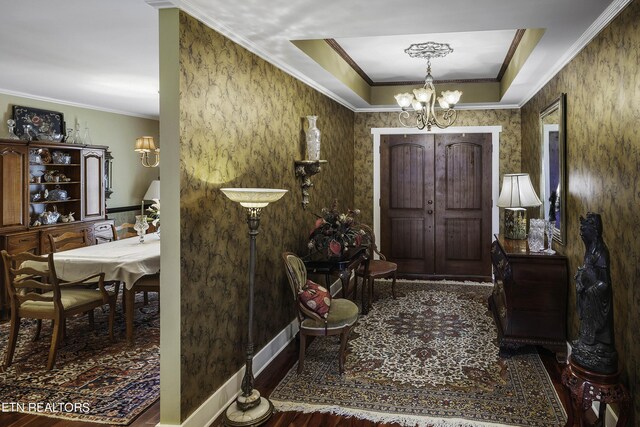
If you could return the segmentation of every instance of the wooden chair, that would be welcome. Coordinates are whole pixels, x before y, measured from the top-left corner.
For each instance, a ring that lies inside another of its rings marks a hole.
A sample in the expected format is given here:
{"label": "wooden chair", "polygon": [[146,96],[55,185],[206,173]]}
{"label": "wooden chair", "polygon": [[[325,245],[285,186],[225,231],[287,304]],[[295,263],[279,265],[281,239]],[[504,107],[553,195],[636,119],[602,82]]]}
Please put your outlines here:
{"label": "wooden chair", "polygon": [[[117,226],[111,225],[114,240],[118,240],[137,236],[137,231],[133,228],[135,224],[129,223],[123,223]],[[148,296],[148,290],[144,290],[144,305],[148,305],[149,301]],[[157,292],[159,292],[159,282],[158,287]]]}
{"label": "wooden chair", "polygon": [[[109,304],[109,338],[113,341],[113,329],[116,299],[117,294],[107,291],[104,287],[104,273],[97,274],[75,282],[64,282],[57,277],[53,260],[53,253],[43,256],[37,256],[27,252],[10,255],[3,249],[1,253],[3,260],[5,281],[10,300],[11,311],[9,340],[4,362],[5,368],[11,365],[15,350],[21,319],[26,318],[38,319],[38,329],[40,328],[42,319],[52,319],[53,331],[47,366],[48,371],[54,367],[57,350],[64,335],[64,323],[66,318],[82,313],[91,312],[95,308]],[[98,279],[99,290],[76,287],[87,281]]]}
{"label": "wooden chair", "polygon": [[[369,243],[369,267],[367,276],[364,278],[364,266],[360,266],[355,272],[356,288],[357,290],[357,282],[359,277],[363,279],[362,292],[365,293],[365,286],[369,286],[369,294],[373,301],[373,292],[375,279],[392,277],[391,291],[393,299],[396,299],[395,289],[397,270],[397,264],[386,260],[386,258],[378,249],[375,242],[375,236],[373,230],[362,223],[360,226],[365,232],[368,237]],[[377,253],[379,259],[374,259]]]}
{"label": "wooden chair", "polygon": [[306,348],[306,336],[341,335],[341,341],[339,356],[339,370],[342,375],[344,371],[344,364],[346,352],[346,346],[351,329],[358,319],[358,307],[351,301],[347,299],[337,298],[332,299],[327,319],[321,317],[298,301],[299,294],[307,283],[307,272],[303,261],[293,253],[286,252],[282,255],[286,271],[298,312],[300,345],[299,352],[299,360],[297,372],[302,373]]}
{"label": "wooden chair", "polygon": [[160,273],[156,274],[148,275],[142,277],[136,281],[131,289],[124,288],[123,311],[124,309],[126,320],[126,330],[127,340],[131,345],[133,342],[133,323],[135,299],[135,292],[144,292],[144,304],[148,305],[148,292],[157,292],[160,296]]}
{"label": "wooden chair", "polygon": [[117,226],[111,225],[114,240],[118,240],[126,238],[133,237],[137,236],[137,232],[134,229],[134,224],[128,223],[123,223]]}
{"label": "wooden chair", "polygon": [[51,234],[47,235],[50,243],[51,252],[55,253],[58,252],[83,247],[89,245],[89,240],[87,230],[83,229],[82,231],[74,232],[66,232],[58,236],[55,236]]}

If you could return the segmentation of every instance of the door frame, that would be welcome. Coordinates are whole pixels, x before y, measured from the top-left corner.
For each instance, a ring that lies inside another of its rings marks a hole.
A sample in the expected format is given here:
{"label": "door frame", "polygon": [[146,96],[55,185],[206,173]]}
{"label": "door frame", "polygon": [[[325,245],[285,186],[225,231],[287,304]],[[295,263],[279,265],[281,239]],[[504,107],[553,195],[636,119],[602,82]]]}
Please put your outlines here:
{"label": "door frame", "polygon": [[[460,133],[492,133],[492,225],[491,229],[492,234],[499,234],[499,208],[494,204],[498,200],[499,190],[499,143],[500,141],[499,136],[502,131],[502,126],[460,126],[458,127],[451,127],[444,129],[432,129],[432,131],[420,130],[416,128],[371,128],[371,133],[373,137],[373,222],[374,233],[379,241],[381,235],[380,228],[380,206],[379,202],[381,195],[380,170],[380,145],[381,135],[429,134]],[[381,248],[381,242],[376,242],[377,246]]]}

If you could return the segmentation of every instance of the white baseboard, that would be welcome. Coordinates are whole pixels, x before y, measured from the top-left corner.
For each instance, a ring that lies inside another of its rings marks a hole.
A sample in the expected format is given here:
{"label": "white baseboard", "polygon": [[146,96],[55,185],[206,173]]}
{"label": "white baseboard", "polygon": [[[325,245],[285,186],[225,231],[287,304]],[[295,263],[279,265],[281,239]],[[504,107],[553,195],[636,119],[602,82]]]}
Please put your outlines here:
{"label": "white baseboard", "polygon": [[[199,427],[211,425],[233,401],[241,389],[241,383],[245,371],[244,367],[238,371],[217,390],[181,424],[178,426],[185,427]],[[298,320],[296,318],[279,333],[254,356],[253,362],[254,376],[259,375],[295,337],[299,329]],[[330,287],[332,295],[336,295],[341,289],[341,283],[338,279]],[[176,424],[166,424],[158,423],[156,427],[172,427]]]}

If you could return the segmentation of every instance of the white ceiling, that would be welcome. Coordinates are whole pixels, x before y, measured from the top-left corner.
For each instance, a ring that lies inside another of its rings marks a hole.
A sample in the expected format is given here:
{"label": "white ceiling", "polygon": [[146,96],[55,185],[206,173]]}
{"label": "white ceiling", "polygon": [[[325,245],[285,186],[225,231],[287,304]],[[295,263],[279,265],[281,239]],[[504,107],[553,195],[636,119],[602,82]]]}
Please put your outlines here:
{"label": "white ceiling", "polygon": [[373,108],[292,44],[289,40],[336,38],[373,80],[420,80],[424,75],[424,63],[416,59],[396,58],[409,44],[430,41],[445,42],[450,39],[454,49],[448,66],[443,58],[432,60],[435,79],[495,77],[517,28],[546,28],[544,36],[499,104],[504,107],[522,105],[582,46],[630,0],[451,0],[444,2],[370,0],[366,1],[256,0],[231,1],[225,0],[27,0],[5,2],[0,19],[0,92],[147,117],[157,117],[159,112],[158,77],[158,11],[149,4],[160,7],[177,6],[249,49],[352,109],[359,111]]}

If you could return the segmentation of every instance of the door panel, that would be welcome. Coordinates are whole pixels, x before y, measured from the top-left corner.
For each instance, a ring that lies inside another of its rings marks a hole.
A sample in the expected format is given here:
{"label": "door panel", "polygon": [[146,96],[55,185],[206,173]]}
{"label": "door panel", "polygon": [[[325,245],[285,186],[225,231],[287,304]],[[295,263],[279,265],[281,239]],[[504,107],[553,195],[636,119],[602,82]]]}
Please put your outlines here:
{"label": "door panel", "polygon": [[476,275],[489,276],[491,271],[490,259],[491,227],[491,134],[438,134],[436,138],[436,185],[436,203],[435,235],[437,254],[435,264],[435,273],[439,275]]}
{"label": "door panel", "polygon": [[388,135],[381,138],[381,227],[380,246],[384,254],[398,264],[398,271],[411,275],[424,275],[433,270],[434,236],[433,210],[434,188],[433,174],[434,166],[434,135]]}
{"label": "door panel", "polygon": [[489,257],[491,238],[491,134],[422,134],[418,135],[389,135],[381,137],[381,232],[380,247],[388,259],[398,264],[398,273],[403,276],[417,277],[490,276],[491,266]]}

